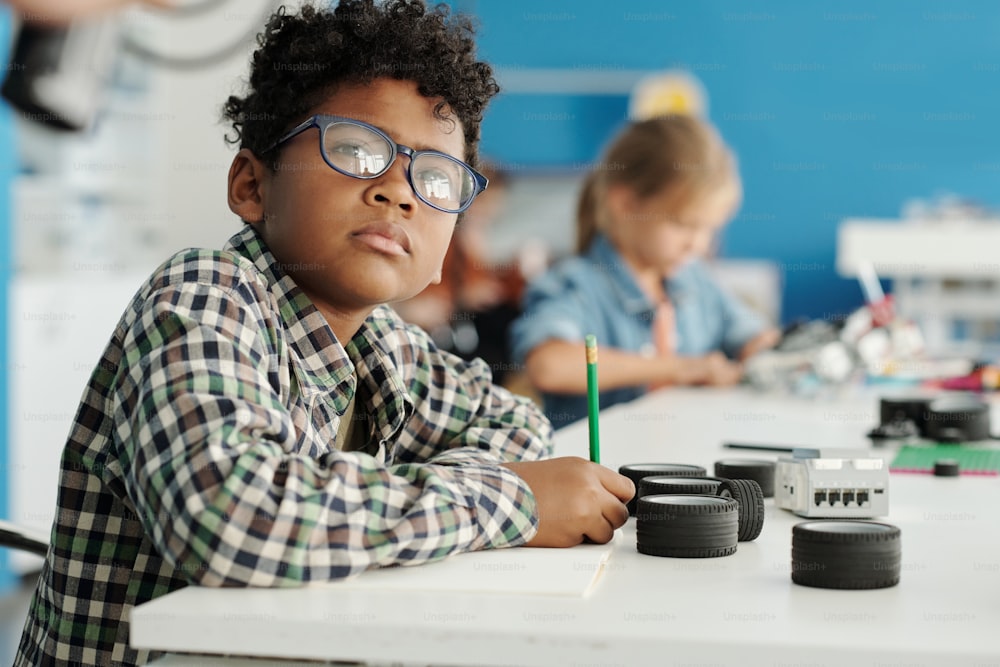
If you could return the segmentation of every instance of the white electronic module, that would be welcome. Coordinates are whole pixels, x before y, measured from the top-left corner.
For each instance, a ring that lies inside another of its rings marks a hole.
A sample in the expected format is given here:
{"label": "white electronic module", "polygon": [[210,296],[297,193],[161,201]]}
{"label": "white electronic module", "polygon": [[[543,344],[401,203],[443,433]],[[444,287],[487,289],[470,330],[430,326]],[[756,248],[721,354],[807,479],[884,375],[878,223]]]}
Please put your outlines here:
{"label": "white electronic module", "polygon": [[859,449],[821,448],[795,448],[791,457],[783,457],[778,460],[775,471],[775,504],[800,516],[811,518],[866,518],[888,515],[889,470],[887,462],[881,457]]}

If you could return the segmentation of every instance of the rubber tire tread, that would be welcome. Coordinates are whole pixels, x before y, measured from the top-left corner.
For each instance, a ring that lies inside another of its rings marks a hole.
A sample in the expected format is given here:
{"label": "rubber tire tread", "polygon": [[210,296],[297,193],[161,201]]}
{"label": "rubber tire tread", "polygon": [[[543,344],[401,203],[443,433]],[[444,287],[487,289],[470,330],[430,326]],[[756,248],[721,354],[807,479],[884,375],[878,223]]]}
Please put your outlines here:
{"label": "rubber tire tread", "polygon": [[859,524],[876,523],[889,529],[881,531],[860,530],[856,532],[845,531],[825,532],[803,528],[807,524],[823,525],[821,521],[808,521],[793,526],[792,537],[792,580],[797,584],[814,587],[837,589],[871,589],[891,587],[899,583],[901,567],[901,532],[898,527],[878,522],[855,522]]}
{"label": "rubber tire tread", "polygon": [[[729,502],[706,502],[702,504],[663,504],[650,501],[649,498],[667,496],[674,498],[682,494],[658,494],[639,498],[636,517],[637,549],[640,553],[656,556],[688,558],[701,558],[727,556],[735,553],[738,540],[738,502],[734,499],[725,499]],[[702,498],[716,497],[686,493],[687,497]]]}
{"label": "rubber tire tread", "polygon": [[667,548],[647,547],[641,544],[636,547],[639,552],[648,555],[664,557],[685,558],[703,558],[722,557],[731,555],[735,553],[737,549],[736,545],[723,548],[689,549],[683,548]]}
{"label": "rubber tire tread", "polygon": [[[687,476],[702,477],[707,475],[707,470],[701,466],[690,464],[666,463],[638,463],[636,464],[626,464],[619,467],[618,472],[632,480],[636,488],[636,495],[626,503],[630,516],[634,516],[636,511],[636,505],[638,498],[639,483],[642,478],[648,476],[671,476],[682,477]],[[650,471],[639,471],[631,469],[637,466],[662,466],[664,470]]]}
{"label": "rubber tire tread", "polygon": [[762,460],[759,464],[749,461],[737,463],[731,458],[731,463],[721,460],[714,463],[714,476],[727,479],[752,479],[759,484],[765,498],[774,497],[774,479],[776,463]]}
{"label": "rubber tire tread", "polygon": [[[697,495],[716,495],[720,482],[708,480],[698,484],[685,484],[681,483],[673,484],[667,481],[657,482],[651,482],[652,476],[647,476],[639,481],[638,485],[637,496],[642,497],[648,495],[666,494]],[[658,478],[663,476],[654,476]]]}
{"label": "rubber tire tread", "polygon": [[747,479],[726,479],[718,486],[718,495],[725,497],[724,493],[728,492],[732,498],[739,503],[739,527],[738,540],[745,542],[755,540],[762,532],[765,516],[764,496],[760,486],[755,480]]}

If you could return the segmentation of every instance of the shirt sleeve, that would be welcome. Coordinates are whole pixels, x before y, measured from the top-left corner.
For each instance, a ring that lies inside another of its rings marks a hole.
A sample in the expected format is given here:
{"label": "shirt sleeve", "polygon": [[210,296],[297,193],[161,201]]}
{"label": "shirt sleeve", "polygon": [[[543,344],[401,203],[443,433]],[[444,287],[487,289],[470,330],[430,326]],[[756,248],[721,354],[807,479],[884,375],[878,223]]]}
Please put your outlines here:
{"label": "shirt sleeve", "polygon": [[557,270],[552,270],[538,278],[529,285],[522,300],[522,314],[512,323],[510,331],[510,345],[515,363],[523,364],[527,356],[532,350],[548,340],[583,341],[588,320],[588,308],[585,296],[577,284]]}
{"label": "shirt sleeve", "polygon": [[485,476],[477,486],[478,498],[475,503],[480,512],[480,523],[489,527],[473,545],[475,549],[503,545],[494,541],[499,537],[509,541],[512,530],[527,532],[521,526],[529,515],[534,526],[533,502],[530,490],[518,476],[499,466],[505,462],[539,460],[551,454],[552,426],[535,402],[493,384],[491,370],[481,358],[467,361],[438,348],[424,331],[401,321],[396,324],[394,357],[413,360],[402,369],[414,404],[414,412],[396,446],[393,459],[407,461],[429,461],[439,465],[454,466],[458,471],[468,467],[497,472],[497,476]]}
{"label": "shirt sleeve", "polygon": [[723,288],[709,273],[705,267],[699,267],[701,289],[705,291],[706,302],[716,311],[721,321],[722,340],[720,345],[723,352],[731,358],[737,358],[744,345],[767,328],[767,324],[764,318],[748,306],[740,299]]}
{"label": "shirt sleeve", "polygon": [[[517,545],[533,537],[537,521],[534,500],[523,481],[497,461],[543,454],[544,424],[536,424],[537,433],[517,435],[528,418],[504,412],[519,401],[483,391],[481,416],[475,422],[482,431],[464,429],[464,438],[487,443],[488,455],[461,448],[433,460],[386,466],[367,453],[331,451],[328,443],[304,443],[281,394],[290,381],[288,368],[277,362],[275,327],[251,298],[217,286],[189,283],[158,289],[141,307],[135,322],[124,334],[125,353],[114,403],[118,424],[115,440],[126,490],[148,534],[164,558],[192,583],[213,586],[277,586],[346,577],[374,566],[421,563],[467,549]],[[507,436],[487,433],[492,422],[509,427]]]}

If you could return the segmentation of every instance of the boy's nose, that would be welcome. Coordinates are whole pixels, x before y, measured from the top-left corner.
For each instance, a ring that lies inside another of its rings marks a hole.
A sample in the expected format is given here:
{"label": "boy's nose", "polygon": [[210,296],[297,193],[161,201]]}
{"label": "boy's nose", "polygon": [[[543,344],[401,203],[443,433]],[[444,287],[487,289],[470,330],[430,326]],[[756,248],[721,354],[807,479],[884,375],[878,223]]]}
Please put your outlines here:
{"label": "boy's nose", "polygon": [[419,202],[409,182],[407,171],[409,157],[399,156],[387,171],[381,177],[371,180],[365,192],[365,201],[372,205],[381,205],[398,206],[408,216],[413,214]]}

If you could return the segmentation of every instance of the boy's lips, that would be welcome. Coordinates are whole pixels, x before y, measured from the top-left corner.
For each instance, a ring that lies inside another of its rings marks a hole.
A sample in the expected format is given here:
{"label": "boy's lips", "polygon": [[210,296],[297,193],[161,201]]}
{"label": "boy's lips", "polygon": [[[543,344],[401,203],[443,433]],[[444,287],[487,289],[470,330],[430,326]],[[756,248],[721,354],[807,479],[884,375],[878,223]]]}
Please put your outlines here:
{"label": "boy's lips", "polygon": [[357,239],[376,250],[395,255],[405,255],[409,254],[411,246],[410,238],[403,227],[395,223],[378,221],[370,224],[351,234]]}

